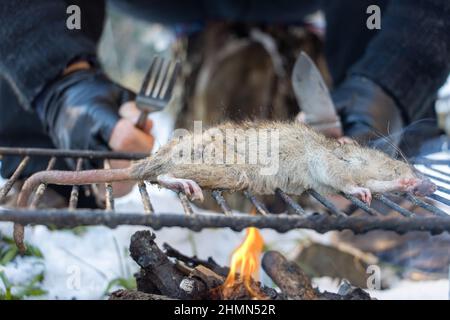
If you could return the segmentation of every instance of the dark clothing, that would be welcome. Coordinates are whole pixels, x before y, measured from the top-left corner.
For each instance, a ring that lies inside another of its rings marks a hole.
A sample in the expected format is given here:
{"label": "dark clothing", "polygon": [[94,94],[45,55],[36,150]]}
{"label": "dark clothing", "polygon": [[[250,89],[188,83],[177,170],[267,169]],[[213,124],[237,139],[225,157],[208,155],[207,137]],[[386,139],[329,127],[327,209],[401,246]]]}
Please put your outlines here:
{"label": "dark clothing", "polygon": [[[329,65],[334,79],[338,82],[342,81],[347,70],[366,76],[376,82],[396,98],[400,105],[414,110],[436,91],[450,72],[450,2],[446,0],[417,0],[375,1],[371,0],[309,1],[287,0],[272,1],[258,0],[238,0],[216,1],[198,0],[178,1],[156,0],[113,1],[116,5],[151,21],[173,24],[217,19],[261,23],[298,23],[304,15],[318,8],[323,8],[328,25],[327,32],[327,53]],[[0,74],[10,82],[25,108],[30,109],[33,100],[47,82],[57,76],[68,62],[78,55],[88,53],[95,54],[96,46],[102,31],[105,1],[22,0],[12,1],[2,1],[0,16],[2,26],[0,33]],[[69,4],[79,4],[83,20],[81,30],[67,30],[66,25],[66,9]],[[379,4],[383,17],[381,30],[367,30],[366,25],[366,8],[373,4]]]}
{"label": "dark clothing", "polygon": [[[9,1],[2,1],[0,8],[0,19],[2,26],[0,33],[0,68],[1,76],[7,80],[17,95],[22,106],[30,111],[32,102],[42,90],[46,84],[59,76],[69,62],[75,57],[85,54],[95,54],[98,41],[101,36],[105,14],[104,1],[79,1],[45,0],[36,1],[32,0]],[[78,4],[81,9],[81,19],[82,23],[81,30],[70,30],[66,27],[67,7],[71,4]]]}
{"label": "dark clothing", "polygon": [[[119,7],[149,21],[171,24],[180,23],[202,23],[209,20],[224,20],[240,22],[298,24],[305,15],[319,8],[323,9],[327,19],[326,40],[326,56],[335,84],[340,84],[348,74],[363,75],[379,85],[394,98],[411,121],[418,119],[428,110],[437,90],[444,82],[450,71],[450,2],[446,0],[397,0],[393,1],[355,0],[316,1],[284,0],[273,1],[263,0],[235,0],[219,1],[197,0],[174,1],[160,0],[130,0],[126,1],[110,1]],[[0,74],[16,94],[23,109],[33,110],[33,102],[46,84],[56,78],[70,61],[81,55],[94,55],[102,31],[105,13],[105,1],[22,0],[18,1],[4,0],[0,6],[0,41]],[[11,90],[3,88],[0,105],[0,145],[51,146],[51,142],[45,136],[34,114],[25,115],[11,95],[3,93]],[[379,5],[383,16],[380,31],[366,29],[366,8],[373,4]],[[70,30],[66,29],[67,9],[68,4],[78,4],[81,9],[81,30]],[[5,165],[1,174],[10,175]],[[39,136],[41,143],[35,141]]]}
{"label": "dark clothing", "polygon": [[[58,77],[67,64],[74,58],[81,55],[95,55],[98,42],[101,36],[105,14],[105,1],[71,1],[49,0],[36,1],[28,0],[20,1],[3,1],[0,7],[0,19],[4,24],[0,31],[0,146],[54,148],[55,146],[45,131],[41,121],[31,106],[32,102],[42,90],[46,84]],[[81,7],[82,15],[82,29],[78,31],[69,31],[66,27],[66,9],[69,4],[77,4]],[[4,157],[1,166],[1,176],[10,177],[20,161],[20,157]],[[33,158],[23,172],[23,176],[28,176],[33,173],[46,168],[48,159],[44,158]],[[64,161],[57,161],[56,169],[68,169]],[[70,192],[70,188],[60,188],[66,191]]]}
{"label": "dark clothing", "polygon": [[[16,97],[8,84],[4,81],[0,81],[0,94],[1,102],[7,101],[9,104],[0,103],[0,146],[5,147],[24,147],[47,148],[54,148],[54,145],[44,130],[40,121],[35,113],[27,112],[20,108]],[[8,178],[18,166],[23,157],[19,156],[7,156],[2,159],[1,166],[1,175]],[[25,168],[23,175],[28,176],[37,171],[45,170],[50,159],[47,157],[33,157]],[[98,206],[95,197],[86,194],[82,188],[78,198],[77,206],[81,207],[94,208]],[[72,186],[63,186],[51,185],[50,188],[66,198],[71,194]],[[64,170],[68,169],[65,160],[61,158],[55,162],[54,169]]]}
{"label": "dark clothing", "polygon": [[434,100],[436,91],[444,84],[450,72],[450,1],[426,1],[396,0],[387,6],[382,25],[382,29],[368,45],[362,57],[351,67],[349,72],[365,76],[371,79],[377,83],[396,99],[400,106],[405,109],[410,121],[421,119],[427,111],[422,106],[434,106],[431,101]]}

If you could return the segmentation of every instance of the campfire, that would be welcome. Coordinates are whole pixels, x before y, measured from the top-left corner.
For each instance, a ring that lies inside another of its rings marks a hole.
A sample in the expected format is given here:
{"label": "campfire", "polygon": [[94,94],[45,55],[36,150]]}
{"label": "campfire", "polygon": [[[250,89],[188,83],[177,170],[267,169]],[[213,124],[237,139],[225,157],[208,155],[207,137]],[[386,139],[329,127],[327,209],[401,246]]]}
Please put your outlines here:
{"label": "campfire", "polygon": [[[282,255],[275,251],[265,252],[262,261],[263,268],[280,290],[276,290],[263,285],[252,277],[251,273],[258,270],[257,258],[253,263],[244,264],[248,270],[239,272],[236,270],[242,270],[243,260],[249,261],[257,256],[262,249],[262,240],[257,228],[248,229],[246,238],[233,255],[231,268],[220,266],[211,257],[206,260],[184,255],[169,245],[164,243],[164,252],[155,244],[155,235],[149,231],[138,231],[131,237],[130,252],[132,257],[141,269],[136,275],[137,290],[119,290],[111,294],[110,299],[129,300],[166,300],[170,299],[209,300],[227,299],[232,300],[245,300],[256,299],[273,300],[296,299],[302,300],[325,299],[339,300],[344,299],[370,299],[369,295],[362,290],[345,284],[345,290],[340,290],[340,293],[320,292],[312,286],[311,281],[297,264],[289,261]],[[240,259],[242,253],[246,253],[246,259]],[[252,251],[251,259],[247,250]]]}

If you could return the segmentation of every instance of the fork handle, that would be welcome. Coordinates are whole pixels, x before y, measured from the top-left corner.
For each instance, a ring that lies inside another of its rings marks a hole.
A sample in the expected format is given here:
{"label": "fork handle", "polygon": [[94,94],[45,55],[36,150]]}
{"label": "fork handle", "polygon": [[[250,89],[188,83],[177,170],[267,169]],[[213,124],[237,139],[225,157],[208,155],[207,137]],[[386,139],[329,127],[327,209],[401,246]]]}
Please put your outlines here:
{"label": "fork handle", "polygon": [[140,114],[137,121],[135,125],[135,127],[139,129],[144,130],[148,115],[148,112],[144,111],[141,110]]}

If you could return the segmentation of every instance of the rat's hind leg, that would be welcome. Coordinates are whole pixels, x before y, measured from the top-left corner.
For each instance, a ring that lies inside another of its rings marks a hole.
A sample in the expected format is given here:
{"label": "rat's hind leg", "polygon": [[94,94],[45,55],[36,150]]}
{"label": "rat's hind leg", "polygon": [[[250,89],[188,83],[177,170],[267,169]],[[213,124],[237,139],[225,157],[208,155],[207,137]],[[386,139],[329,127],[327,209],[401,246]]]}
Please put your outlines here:
{"label": "rat's hind leg", "polygon": [[162,186],[175,191],[182,191],[184,192],[193,199],[203,200],[203,193],[201,188],[216,189],[220,188],[224,189],[241,190],[249,187],[248,178],[244,171],[234,167],[221,165],[193,164],[191,165],[179,165],[172,169],[166,174],[158,175],[157,180]]}
{"label": "rat's hind leg", "polygon": [[342,190],[344,193],[349,194],[355,196],[359,198],[366,203],[370,205],[370,204],[372,200],[372,194],[370,190],[370,189],[364,187],[356,186],[352,186],[348,188],[347,191]]}
{"label": "rat's hind leg", "polygon": [[202,190],[198,184],[193,180],[189,179],[177,178],[170,174],[158,175],[157,180],[160,185],[174,191],[182,191],[193,200],[198,200],[202,202],[204,199]]}

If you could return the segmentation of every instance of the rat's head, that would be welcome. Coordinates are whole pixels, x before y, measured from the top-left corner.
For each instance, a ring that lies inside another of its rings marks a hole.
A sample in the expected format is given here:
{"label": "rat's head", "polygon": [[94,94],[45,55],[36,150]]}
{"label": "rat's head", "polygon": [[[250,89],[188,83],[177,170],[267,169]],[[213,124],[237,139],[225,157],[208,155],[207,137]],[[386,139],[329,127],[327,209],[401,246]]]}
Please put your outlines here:
{"label": "rat's head", "polygon": [[417,196],[427,196],[432,194],[436,191],[437,187],[430,179],[425,176],[420,172],[412,165],[402,161],[392,159],[394,171],[397,178],[402,182],[401,186],[403,186],[404,190],[398,190],[401,191],[406,191],[411,193]]}
{"label": "rat's head", "polygon": [[435,192],[437,188],[433,182],[422,174],[412,165],[404,161],[391,158],[386,154],[380,151],[371,149],[363,149],[362,154],[367,165],[365,171],[370,178],[385,181],[399,181],[399,191],[406,191],[418,196],[426,196]]}
{"label": "rat's head", "polygon": [[427,196],[432,194],[437,190],[437,186],[428,178],[422,176],[422,177],[417,178],[416,182],[415,183],[408,191],[412,193],[417,196]]}

